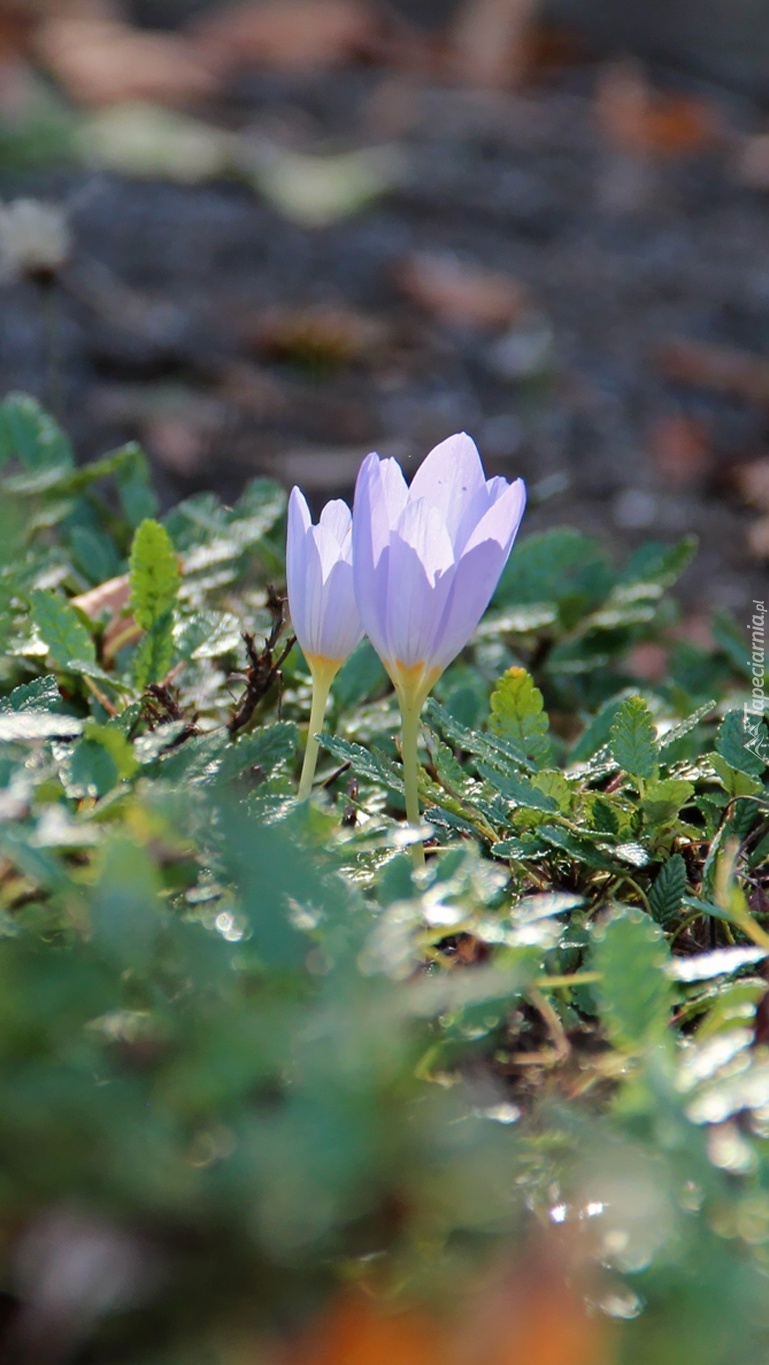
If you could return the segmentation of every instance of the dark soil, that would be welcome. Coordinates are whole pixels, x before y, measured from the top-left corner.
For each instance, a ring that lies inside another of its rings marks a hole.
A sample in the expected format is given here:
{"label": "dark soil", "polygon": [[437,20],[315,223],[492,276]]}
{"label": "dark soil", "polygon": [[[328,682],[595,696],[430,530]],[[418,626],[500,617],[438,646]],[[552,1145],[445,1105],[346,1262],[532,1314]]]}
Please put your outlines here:
{"label": "dark soil", "polygon": [[[219,115],[230,124],[250,122],[289,130],[295,142],[308,148],[395,139],[405,151],[406,174],[400,187],[363,213],[322,230],[295,227],[248,188],[233,181],[190,187],[73,171],[0,184],[4,196],[25,192],[65,201],[71,212],[77,250],[59,291],[53,327],[58,360],[50,377],[51,319],[34,283],[6,287],[0,317],[0,386],[51,394],[84,456],[95,455],[131,437],[142,440],[159,469],[166,498],[212,486],[233,497],[251,474],[267,471],[323,496],[349,491],[361,457],[372,447],[414,463],[437,441],[458,428],[473,433],[491,471],[524,474],[533,494],[527,529],[565,521],[601,534],[621,548],[651,535],[667,540],[695,531],[702,547],[684,590],[692,607],[722,605],[743,614],[754,597],[764,597],[765,572],[745,546],[750,515],[731,488],[729,470],[767,450],[767,411],[759,405],[670,381],[659,364],[659,349],[673,336],[737,346],[760,356],[769,352],[769,206],[763,194],[740,186],[731,171],[729,140],[697,156],[638,160],[608,149],[595,130],[593,90],[596,70],[582,66],[557,86],[518,97],[483,95],[410,83],[405,77],[361,68],[303,80],[249,76]],[[404,258],[427,249],[509,273],[519,280],[530,302],[509,330],[445,325],[404,294],[400,281]],[[659,433],[680,421],[703,434],[703,453],[682,471]],[[751,118],[750,109],[725,103],[721,116],[727,128]]]}

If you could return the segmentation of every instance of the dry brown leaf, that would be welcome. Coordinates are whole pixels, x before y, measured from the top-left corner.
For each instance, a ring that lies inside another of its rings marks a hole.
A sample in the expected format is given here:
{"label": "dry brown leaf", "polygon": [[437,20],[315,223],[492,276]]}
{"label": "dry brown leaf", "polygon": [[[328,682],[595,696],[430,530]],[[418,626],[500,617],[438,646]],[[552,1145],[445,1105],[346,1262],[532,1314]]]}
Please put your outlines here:
{"label": "dry brown leaf", "polygon": [[215,92],[217,81],[191,42],[183,36],[165,33],[143,32],[118,22],[73,18],[53,18],[41,24],[35,44],[38,55],[76,102],[93,107],[137,100],[176,104],[199,100]]}
{"label": "dry brown leaf", "polygon": [[386,329],[380,322],[342,304],[318,304],[301,308],[275,308],[264,311],[241,328],[244,342],[268,357],[302,364],[326,366],[333,369],[363,361],[379,348],[386,339]]}
{"label": "dry brown leaf", "polygon": [[397,281],[402,292],[421,307],[446,324],[493,330],[505,328],[521,317],[527,306],[527,297],[521,284],[513,277],[461,259],[448,253],[420,252],[405,258],[398,271]]}
{"label": "dry brown leaf", "polygon": [[764,512],[769,513],[769,457],[765,457],[736,466],[732,472],[732,478],[739,492],[746,502]]}
{"label": "dry brown leaf", "polygon": [[769,405],[769,362],[763,358],[737,348],[712,344],[685,338],[675,338],[661,345],[657,351],[657,364],[664,374],[675,382],[726,393],[763,406]]}
{"label": "dry brown leaf", "polygon": [[763,560],[769,560],[769,516],[764,516],[752,523],[748,528],[747,537],[750,551],[757,558]]}
{"label": "dry brown leaf", "polygon": [[650,452],[656,468],[668,484],[679,488],[694,487],[710,474],[713,462],[713,450],[703,424],[683,414],[671,414],[660,417],[653,425],[650,435]]}
{"label": "dry brown leaf", "polygon": [[633,678],[649,682],[660,682],[666,677],[669,665],[669,652],[665,646],[652,642],[647,642],[636,645],[628,654],[624,662],[624,666]]}
{"label": "dry brown leaf", "polygon": [[94,620],[108,612],[108,618],[102,639],[102,655],[104,663],[108,666],[120,648],[139,639],[142,633],[129,613],[129,603],[131,590],[129,576],[125,574],[107,581],[72,599],[72,604]]}
{"label": "dry brown leaf", "polygon": [[228,70],[257,64],[285,71],[324,69],[344,63],[365,50],[376,34],[376,20],[365,0],[263,0],[245,0],[200,21],[193,32],[201,52],[221,69]]}
{"label": "dry brown leaf", "polygon": [[769,132],[747,136],[738,149],[734,164],[734,172],[738,180],[752,188],[761,189],[769,189]]}
{"label": "dry brown leaf", "polygon": [[516,85],[527,72],[532,55],[532,28],[534,19],[540,7],[540,0],[465,0],[454,26],[451,42],[453,66],[457,75],[467,84],[484,87],[497,88]]}
{"label": "dry brown leaf", "polygon": [[720,133],[718,114],[713,104],[702,98],[658,92],[650,85],[640,64],[633,61],[611,62],[604,68],[597,84],[595,102],[597,124],[606,141],[616,149],[634,155],[662,157],[675,157],[690,154],[716,142]]}

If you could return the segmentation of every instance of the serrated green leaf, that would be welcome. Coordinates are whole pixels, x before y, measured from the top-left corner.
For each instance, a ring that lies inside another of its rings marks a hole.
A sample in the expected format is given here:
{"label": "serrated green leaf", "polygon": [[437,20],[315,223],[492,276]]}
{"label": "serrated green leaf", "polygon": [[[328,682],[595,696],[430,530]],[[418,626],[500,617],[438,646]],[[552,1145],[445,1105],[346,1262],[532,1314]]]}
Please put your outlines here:
{"label": "serrated green leaf", "polygon": [[17,687],[6,697],[0,698],[0,714],[10,712],[50,711],[65,706],[56,677],[50,674]]}
{"label": "serrated green leaf", "polygon": [[12,458],[18,458],[27,470],[65,472],[75,464],[71,446],[56,422],[45,412],[37,401],[29,395],[15,393],[7,396],[0,406],[0,464]]}
{"label": "serrated green leaf", "polygon": [[683,982],[703,981],[727,975],[763,960],[769,955],[769,950],[751,946],[738,946],[725,948],[684,958],[674,958],[667,965],[667,974],[671,979]]}
{"label": "serrated green leaf", "polygon": [[641,911],[627,910],[597,927],[592,954],[593,965],[602,977],[593,988],[600,1007],[601,1017],[614,1044],[620,1048],[635,1051],[658,1043],[666,1033],[673,1001],[671,984],[665,972],[669,957],[667,943],[658,925]]}
{"label": "serrated green leaf", "polygon": [[641,808],[648,823],[654,827],[659,827],[677,819],[680,810],[692,798],[695,789],[693,783],[681,778],[666,778],[661,780],[651,780],[645,788]]}
{"label": "serrated green leaf", "polygon": [[31,616],[34,624],[47,647],[49,655],[57,666],[65,670],[73,661],[79,661],[95,663],[95,648],[93,640],[76,609],[54,592],[46,590],[35,590],[31,596]]}
{"label": "serrated green leaf", "polygon": [[687,882],[687,870],[684,858],[679,854],[673,854],[660,870],[648,893],[649,907],[656,922],[665,927],[673,922],[679,913],[686,890]]}
{"label": "serrated green leaf", "polygon": [[131,592],[130,604],[136,623],[148,632],[172,611],[178,596],[181,575],[178,560],[168,532],[156,520],[144,520],[135,533],[130,554],[129,569]]}
{"label": "serrated green leaf", "polygon": [[504,797],[505,801],[516,807],[547,813],[555,813],[559,808],[557,800],[535,787],[531,781],[513,774],[508,774],[484,764],[477,764],[478,772],[487,781]]}
{"label": "serrated green leaf", "polygon": [[18,713],[7,713],[0,715],[0,741],[36,741],[52,738],[65,738],[79,735],[82,731],[84,723],[80,718],[44,711],[31,710]]}
{"label": "serrated green leaf", "polygon": [[693,730],[708,716],[712,713],[716,706],[716,699],[710,699],[695,710],[691,715],[660,734],[658,741],[660,750],[663,751],[678,742]]}
{"label": "serrated green leaf", "polygon": [[546,764],[550,755],[549,722],[546,714],[542,694],[524,668],[514,667],[507,670],[498,683],[490,699],[490,730],[513,746],[521,756],[539,766]]}
{"label": "serrated green leaf", "polygon": [[688,536],[672,546],[650,541],[639,547],[630,557],[621,575],[623,582],[630,582],[640,585],[653,584],[666,591],[679,578],[692,559],[697,549],[698,544],[696,536]]}
{"label": "serrated green leaf", "polygon": [[752,777],[760,777],[765,770],[769,756],[769,734],[761,716],[754,717],[737,709],[726,714],[718,730],[715,743],[716,750],[733,769]]}
{"label": "serrated green leaf", "polygon": [[170,610],[152,625],[138,645],[134,653],[132,666],[134,682],[138,689],[144,689],[149,683],[161,681],[167,674],[171,666],[174,654],[173,615]]}
{"label": "serrated green leaf", "polygon": [[380,753],[369,750],[360,745],[346,741],[340,737],[323,734],[320,738],[320,746],[334,757],[339,763],[349,763],[354,773],[398,793],[403,793],[403,783],[401,771]]}
{"label": "serrated green leaf", "polygon": [[623,770],[633,777],[644,779],[651,778],[658,771],[659,755],[653,718],[647,704],[641,697],[631,696],[624,700],[611,727],[609,745],[612,755]]}

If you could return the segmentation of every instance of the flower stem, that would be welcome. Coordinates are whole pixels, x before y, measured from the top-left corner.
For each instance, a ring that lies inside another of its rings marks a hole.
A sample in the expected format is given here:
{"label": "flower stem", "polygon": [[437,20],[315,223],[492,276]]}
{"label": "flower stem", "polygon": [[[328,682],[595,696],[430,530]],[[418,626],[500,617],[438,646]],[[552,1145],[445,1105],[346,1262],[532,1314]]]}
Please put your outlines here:
{"label": "flower stem", "polygon": [[[407,819],[411,827],[418,828],[421,822],[418,789],[418,738],[422,701],[414,696],[406,697],[403,693],[399,693],[402,724],[402,734],[401,743]],[[425,866],[425,858],[423,842],[419,840],[411,845],[412,859],[416,870]]]}
{"label": "flower stem", "polygon": [[331,685],[336,670],[318,668],[312,671],[312,698],[307,741],[298,791],[298,800],[303,801],[310,796],[316,769],[319,750],[317,735],[321,731]]}

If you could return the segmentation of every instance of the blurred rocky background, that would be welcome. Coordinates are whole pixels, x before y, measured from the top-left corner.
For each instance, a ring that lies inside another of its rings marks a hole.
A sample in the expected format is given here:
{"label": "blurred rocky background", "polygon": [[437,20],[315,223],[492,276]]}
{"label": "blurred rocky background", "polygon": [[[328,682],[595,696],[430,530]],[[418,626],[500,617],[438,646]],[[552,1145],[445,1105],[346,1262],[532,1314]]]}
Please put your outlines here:
{"label": "blurred rocky background", "polygon": [[33,391],[72,431],[84,458],[129,439],[141,440],[161,473],[166,499],[209,486],[234,497],[253,472],[268,472],[320,496],[349,491],[360,459],[371,447],[416,462],[434,442],[461,427],[474,434],[492,471],[523,473],[533,494],[528,528],[566,521],[603,534],[621,549],[643,538],[698,534],[702,549],[686,583],[688,631],[703,631],[700,613],[714,603],[743,614],[764,589],[769,543],[769,6],[752,0],[349,0],[0,0],[0,388]]}

